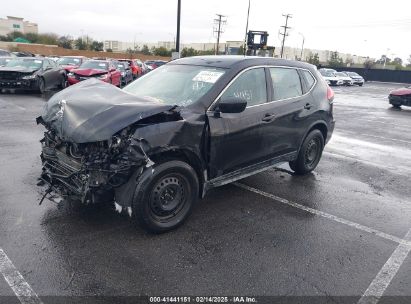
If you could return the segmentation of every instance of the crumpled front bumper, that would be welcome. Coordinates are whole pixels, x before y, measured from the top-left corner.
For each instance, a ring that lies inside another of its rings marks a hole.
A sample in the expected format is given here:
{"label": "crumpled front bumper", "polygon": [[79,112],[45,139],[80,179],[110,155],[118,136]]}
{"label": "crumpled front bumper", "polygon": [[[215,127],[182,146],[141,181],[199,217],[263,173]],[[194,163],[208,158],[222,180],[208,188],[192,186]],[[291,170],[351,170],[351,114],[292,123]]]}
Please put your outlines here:
{"label": "crumpled front bumper", "polygon": [[38,89],[38,85],[36,80],[17,79],[17,80],[0,79],[0,89],[17,89],[30,90],[34,90]]}

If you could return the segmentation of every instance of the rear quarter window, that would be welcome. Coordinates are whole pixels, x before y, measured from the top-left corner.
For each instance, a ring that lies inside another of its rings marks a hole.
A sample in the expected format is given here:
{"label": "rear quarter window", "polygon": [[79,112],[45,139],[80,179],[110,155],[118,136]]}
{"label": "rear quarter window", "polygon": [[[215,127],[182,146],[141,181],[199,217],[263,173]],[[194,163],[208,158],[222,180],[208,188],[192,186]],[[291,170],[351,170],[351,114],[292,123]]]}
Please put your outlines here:
{"label": "rear quarter window", "polygon": [[307,85],[307,90],[309,91],[313,87],[315,83],[315,79],[314,77],[309,71],[305,70],[301,70],[302,73],[306,81]]}

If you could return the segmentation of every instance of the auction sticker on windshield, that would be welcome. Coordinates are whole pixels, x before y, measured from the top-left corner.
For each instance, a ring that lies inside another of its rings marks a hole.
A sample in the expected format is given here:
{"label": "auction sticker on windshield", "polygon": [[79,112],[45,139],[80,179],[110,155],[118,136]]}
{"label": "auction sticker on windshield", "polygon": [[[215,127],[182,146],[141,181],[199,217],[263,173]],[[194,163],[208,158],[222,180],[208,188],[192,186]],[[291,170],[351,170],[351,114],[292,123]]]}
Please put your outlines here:
{"label": "auction sticker on windshield", "polygon": [[215,83],[221,76],[225,72],[211,71],[200,71],[192,80],[194,81],[211,83]]}

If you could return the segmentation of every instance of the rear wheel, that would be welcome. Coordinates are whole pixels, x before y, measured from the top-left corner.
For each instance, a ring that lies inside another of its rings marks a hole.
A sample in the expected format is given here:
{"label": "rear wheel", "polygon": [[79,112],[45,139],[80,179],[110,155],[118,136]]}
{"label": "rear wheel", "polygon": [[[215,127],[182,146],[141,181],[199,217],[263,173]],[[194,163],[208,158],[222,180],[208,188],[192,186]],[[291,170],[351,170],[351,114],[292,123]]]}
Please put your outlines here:
{"label": "rear wheel", "polygon": [[176,228],[182,224],[188,217],[197,199],[199,191],[199,184],[197,176],[193,168],[185,162],[179,161],[169,161],[154,166],[152,174],[139,183],[136,190],[132,207],[133,211],[133,216],[137,223],[146,230],[153,233],[162,233]]}
{"label": "rear wheel", "polygon": [[310,172],[315,169],[319,162],[321,158],[324,145],[324,139],[321,131],[316,129],[310,132],[305,139],[302,145],[296,160],[289,163],[291,169],[297,174],[301,175],[306,174]]}

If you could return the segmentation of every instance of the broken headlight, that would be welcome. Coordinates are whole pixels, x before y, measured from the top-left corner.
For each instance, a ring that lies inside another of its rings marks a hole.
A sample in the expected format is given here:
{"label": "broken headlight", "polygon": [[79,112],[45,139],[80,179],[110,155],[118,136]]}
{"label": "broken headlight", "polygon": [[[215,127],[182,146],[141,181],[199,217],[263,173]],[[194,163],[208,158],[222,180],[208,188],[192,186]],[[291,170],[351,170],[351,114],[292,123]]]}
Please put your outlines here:
{"label": "broken headlight", "polygon": [[36,78],[36,75],[34,74],[30,75],[24,76],[21,78],[27,80],[34,79]]}

